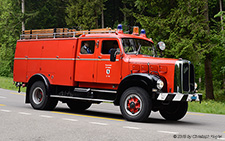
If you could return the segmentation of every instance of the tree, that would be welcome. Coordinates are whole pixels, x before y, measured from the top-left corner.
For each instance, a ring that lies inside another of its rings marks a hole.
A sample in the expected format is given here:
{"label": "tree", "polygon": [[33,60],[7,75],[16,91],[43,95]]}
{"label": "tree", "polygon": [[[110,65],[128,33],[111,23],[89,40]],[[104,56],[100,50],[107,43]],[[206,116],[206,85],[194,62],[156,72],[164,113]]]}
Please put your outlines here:
{"label": "tree", "polygon": [[221,15],[220,13],[221,25],[221,30],[224,30],[223,23],[223,16],[222,12],[223,14],[222,4],[222,0],[219,0],[220,7],[220,11]]}
{"label": "tree", "polygon": [[120,9],[123,14],[124,18],[123,17],[124,21],[123,22],[130,25],[134,25],[134,20],[135,20],[133,16],[133,10],[134,12],[136,8],[135,7],[135,0],[122,0],[123,6],[123,8],[120,8]]}
{"label": "tree", "polygon": [[116,26],[117,24],[122,22],[123,20],[123,15],[120,10],[121,7],[122,9],[123,4],[122,6],[121,0],[109,0],[105,2],[105,14],[104,12],[105,20],[105,27],[110,27],[115,28],[115,24]]}
{"label": "tree", "polygon": [[26,12],[25,13],[25,19],[26,29],[41,29],[65,27],[67,26],[67,25],[65,21],[66,12],[65,14],[66,7],[68,3],[68,0],[26,0],[25,3]]}
{"label": "tree", "polygon": [[[220,88],[225,90],[225,62],[224,64],[225,56],[225,30],[224,32],[225,24],[225,11],[221,11],[223,9],[219,9],[221,10],[213,17],[216,18],[220,17],[221,22],[217,24],[220,25],[217,27],[221,27],[221,32],[220,30],[219,34],[215,34],[214,38],[215,40],[218,44],[216,48],[215,59],[214,58],[215,65],[212,67],[215,68],[215,77],[218,82],[219,80],[219,85],[222,87]],[[221,0],[220,1],[220,5],[222,5],[221,2]],[[222,80],[220,79],[221,77],[222,79]],[[220,55],[217,55],[218,54]],[[224,93],[225,95],[225,92]]]}
{"label": "tree", "polygon": [[0,2],[0,76],[12,76],[13,64],[14,53],[16,44],[16,41],[19,37],[19,35],[21,31],[21,20],[22,16],[20,6],[20,4],[17,0],[16,2],[13,0],[5,0]]}
{"label": "tree", "polygon": [[[206,50],[208,51],[204,54],[205,56],[203,57],[205,57],[204,61],[205,65],[205,77],[206,93],[206,98],[210,99],[214,99],[213,86],[213,80],[211,64],[212,58],[211,53],[212,55],[212,50],[209,48],[213,48],[211,47],[214,45],[210,44],[210,39],[208,39],[211,37],[206,38],[205,42],[201,44],[208,46],[207,47]],[[203,10],[205,19],[205,23],[204,27],[206,31],[206,36],[209,36],[210,32],[209,21],[209,17],[208,4],[208,0],[204,0],[204,5]],[[204,46],[203,47],[204,49]]]}
{"label": "tree", "polygon": [[102,13],[102,9],[104,9],[104,1],[106,0],[69,0],[69,4],[67,6],[66,11],[67,15],[66,20],[67,25],[71,27],[78,27],[81,29],[87,29],[98,28],[98,18]]}
{"label": "tree", "polygon": [[146,15],[140,15],[136,12],[135,16],[142,26],[147,29],[147,33],[152,37],[156,37],[156,40],[164,40],[166,43],[168,48],[166,53],[167,57],[185,58],[195,63],[203,62],[205,67],[205,75],[206,93],[206,97],[210,99],[214,99],[212,78],[211,62],[213,58],[212,53],[215,46],[212,42],[212,33],[210,30],[209,20],[208,1],[206,0],[203,1],[199,0],[186,0],[176,1],[172,0],[164,2],[160,1],[152,1],[148,3],[144,0],[137,0],[137,6],[140,11],[142,7],[151,7],[151,10],[146,9],[144,13]]}

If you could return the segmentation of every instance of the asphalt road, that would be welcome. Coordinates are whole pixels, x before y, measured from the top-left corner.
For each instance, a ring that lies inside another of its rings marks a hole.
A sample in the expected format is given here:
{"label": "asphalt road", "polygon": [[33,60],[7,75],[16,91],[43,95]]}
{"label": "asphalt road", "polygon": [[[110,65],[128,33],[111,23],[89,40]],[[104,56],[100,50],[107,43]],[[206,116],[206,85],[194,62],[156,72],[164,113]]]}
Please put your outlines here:
{"label": "asphalt road", "polygon": [[46,111],[34,110],[29,104],[25,104],[25,94],[21,93],[19,94],[15,91],[0,89],[0,141],[55,141],[63,141],[74,140],[89,141],[108,140],[112,141],[120,140],[125,141],[136,140],[140,141],[163,140],[167,141],[186,140],[225,140],[225,115],[208,114],[200,113],[188,113],[182,120],[174,122],[164,120],[158,112],[152,112],[147,122],[142,123],[125,121],[120,112],[119,108],[110,103],[94,104],[84,113],[74,113],[70,111],[66,104],[59,102],[56,109],[53,111]]}

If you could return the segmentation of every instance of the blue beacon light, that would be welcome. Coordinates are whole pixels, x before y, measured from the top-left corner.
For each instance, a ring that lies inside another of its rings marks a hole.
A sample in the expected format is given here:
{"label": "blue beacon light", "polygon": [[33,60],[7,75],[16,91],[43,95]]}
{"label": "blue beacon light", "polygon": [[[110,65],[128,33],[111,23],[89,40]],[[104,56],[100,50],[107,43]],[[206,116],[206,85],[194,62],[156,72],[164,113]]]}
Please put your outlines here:
{"label": "blue beacon light", "polygon": [[141,32],[140,36],[145,37],[146,37],[146,31],[143,29],[141,29]]}
{"label": "blue beacon light", "polygon": [[122,24],[119,24],[117,28],[118,33],[123,33]]}

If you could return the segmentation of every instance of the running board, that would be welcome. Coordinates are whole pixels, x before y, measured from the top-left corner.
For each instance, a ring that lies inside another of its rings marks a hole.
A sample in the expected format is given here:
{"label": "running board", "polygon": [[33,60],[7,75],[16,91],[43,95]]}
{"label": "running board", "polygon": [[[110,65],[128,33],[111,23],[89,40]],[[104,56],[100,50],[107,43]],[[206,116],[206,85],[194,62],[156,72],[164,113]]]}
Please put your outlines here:
{"label": "running board", "polygon": [[115,102],[112,100],[98,99],[86,98],[76,97],[66,96],[54,95],[50,95],[50,97],[57,98],[63,98],[70,99],[83,100],[93,101],[104,102]]}
{"label": "running board", "polygon": [[85,92],[83,93],[88,92],[95,92],[108,93],[117,93],[117,91],[115,90],[110,90],[98,89],[84,88],[74,88],[74,92]]}
{"label": "running board", "polygon": [[74,88],[74,91],[77,92],[88,92],[92,89],[88,88]]}

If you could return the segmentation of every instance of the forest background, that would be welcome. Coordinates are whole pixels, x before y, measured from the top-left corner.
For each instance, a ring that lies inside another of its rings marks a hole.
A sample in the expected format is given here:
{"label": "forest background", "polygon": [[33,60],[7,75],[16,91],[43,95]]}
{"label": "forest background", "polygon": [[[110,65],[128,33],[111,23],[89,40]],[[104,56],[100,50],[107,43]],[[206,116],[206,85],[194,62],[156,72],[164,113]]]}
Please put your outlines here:
{"label": "forest background", "polygon": [[[25,22],[25,29],[37,29],[60,28],[66,27],[69,28],[74,28],[78,30],[110,27],[115,29],[120,22],[123,26],[124,30],[131,32],[133,26],[138,26],[146,30],[147,37],[152,38],[155,43],[163,40],[166,44],[165,57],[172,58],[181,58],[190,60],[195,66],[195,80],[198,84],[199,90],[204,93],[204,99],[215,99],[218,101],[225,101],[225,19],[225,13],[224,9],[225,1],[221,0],[135,0],[0,0],[0,76],[9,77],[13,77],[13,65],[16,42],[19,38],[22,31],[22,22]],[[22,1],[25,3],[25,11],[23,14],[21,9]]]}

